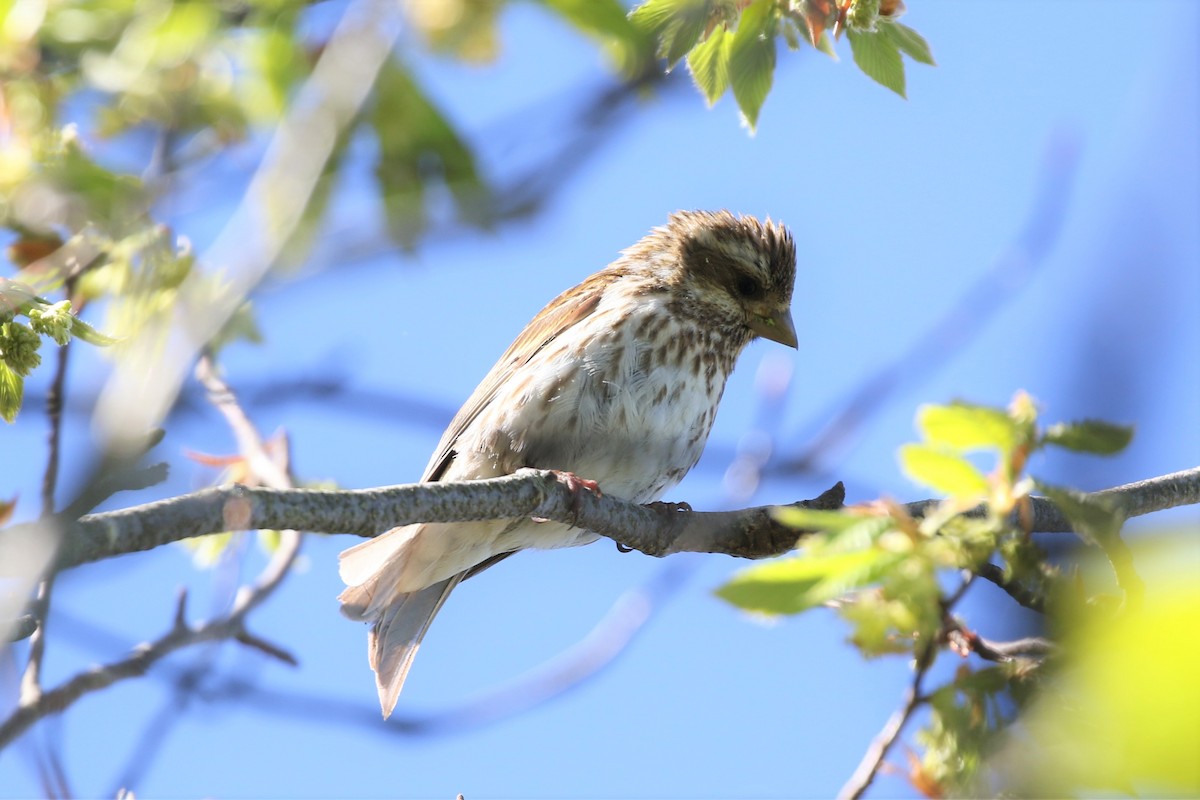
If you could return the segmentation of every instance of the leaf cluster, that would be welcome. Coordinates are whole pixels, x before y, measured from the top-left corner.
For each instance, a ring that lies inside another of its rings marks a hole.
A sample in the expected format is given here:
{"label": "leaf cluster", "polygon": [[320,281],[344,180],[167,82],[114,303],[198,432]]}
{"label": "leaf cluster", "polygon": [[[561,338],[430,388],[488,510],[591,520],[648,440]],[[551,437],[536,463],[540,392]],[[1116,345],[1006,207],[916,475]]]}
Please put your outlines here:
{"label": "leaf cluster", "polygon": [[906,91],[904,56],[923,64],[935,64],[928,43],[914,30],[898,21],[903,5],[872,0],[670,0],[648,0],[632,11],[630,19],[657,42],[657,52],[670,71],[685,57],[692,79],[711,107],[731,89],[747,128],[753,131],[773,82],[779,38],[794,52],[808,46],[836,59],[833,41],[845,31],[857,66],[869,77],[903,97]]}
{"label": "leaf cluster", "polygon": [[[716,591],[719,597],[755,615],[792,615],[818,607],[831,606],[849,627],[848,640],[867,658],[899,653],[914,659],[922,673],[943,650],[997,664],[980,669],[964,660],[952,680],[919,699],[931,709],[929,723],[918,738],[925,751],[909,772],[914,783],[938,795],[971,790],[979,766],[1054,660],[1044,657],[1045,650],[1018,655],[992,646],[954,611],[975,575],[986,573],[999,581],[1014,598],[1038,598],[1031,606],[1048,611],[1051,623],[1082,614],[1112,613],[1122,596],[1127,603],[1139,597],[1140,585],[1120,556],[1121,509],[1082,493],[1041,483],[1025,473],[1031,455],[1044,448],[1064,448],[1084,453],[1113,454],[1127,446],[1133,432],[1128,428],[1092,420],[1040,429],[1033,400],[1020,392],[1006,410],[960,402],[923,406],[916,417],[921,441],[900,448],[900,465],[912,479],[945,495],[941,501],[914,508],[883,500],[835,512],[780,508],[779,521],[813,533],[803,539],[802,553],[744,569]],[[1051,561],[1030,534],[1030,501],[1035,490],[1050,497],[1071,521],[1085,544],[1098,546],[1113,565],[1117,581],[1094,590],[1086,588],[1073,570]],[[990,470],[981,466],[980,454],[989,456]]]}

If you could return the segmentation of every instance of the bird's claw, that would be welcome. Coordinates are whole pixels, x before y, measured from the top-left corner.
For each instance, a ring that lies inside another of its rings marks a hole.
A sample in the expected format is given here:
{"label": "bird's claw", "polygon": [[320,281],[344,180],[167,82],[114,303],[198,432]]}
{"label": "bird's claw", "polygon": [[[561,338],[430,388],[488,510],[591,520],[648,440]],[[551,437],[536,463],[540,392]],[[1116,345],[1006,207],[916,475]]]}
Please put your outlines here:
{"label": "bird's claw", "polygon": [[689,513],[694,510],[689,503],[685,502],[657,501],[649,505],[666,510],[680,513],[685,512]]}

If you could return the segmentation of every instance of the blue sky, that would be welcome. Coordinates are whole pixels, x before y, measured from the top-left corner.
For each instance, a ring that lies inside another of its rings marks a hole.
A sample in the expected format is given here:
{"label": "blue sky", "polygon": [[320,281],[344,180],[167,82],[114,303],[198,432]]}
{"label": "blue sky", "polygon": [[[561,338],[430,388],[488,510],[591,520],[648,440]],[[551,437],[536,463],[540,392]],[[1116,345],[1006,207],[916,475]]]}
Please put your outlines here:
{"label": "blue sky", "polygon": [[[234,388],[299,373],[330,377],[354,392],[422,398],[427,415],[277,397],[249,406],[261,430],[288,429],[298,475],[355,488],[416,480],[447,419],[508,343],[547,300],[600,267],[677,208],[725,208],[784,220],[801,242],[794,307],[800,350],[753,344],[731,379],[705,459],[669,498],[712,509],[732,501],[722,478],[734,451],[757,430],[773,431],[779,458],[798,452],[864,380],[900,357],[1011,249],[1053,168],[1074,152],[1077,166],[1060,234],[1050,255],[1028,270],[1010,260],[993,289],[1004,304],[935,371],[914,370],[817,478],[775,476],[765,480],[752,502],[792,502],[844,479],[851,499],[926,497],[899,474],[893,453],[910,438],[917,405],[956,398],[1003,404],[1020,388],[1040,399],[1046,420],[1099,417],[1138,425],[1130,450],[1103,462],[1059,455],[1033,465],[1046,479],[1094,489],[1194,466],[1200,453],[1200,154],[1197,7],[1187,0],[1147,3],[1136,27],[1124,2],[1069,3],[997,5],[911,1],[906,21],[929,39],[939,67],[910,66],[908,102],[868,81],[850,62],[781,51],[775,85],[752,138],[740,126],[730,97],[710,111],[689,87],[646,98],[563,187],[544,214],[489,234],[466,233],[348,265],[322,261],[303,272],[304,281],[275,281],[256,298],[267,343],[230,349],[224,363]],[[740,565],[725,557],[681,557],[664,563],[601,543],[572,551],[521,554],[461,588],[444,609],[420,654],[396,713],[400,719],[438,714],[504,684],[575,644],[630,589],[681,579],[612,666],[551,702],[481,728],[409,737],[379,721],[362,628],[337,616],[336,556],[349,537],[309,537],[303,568],[254,619],[253,628],[300,657],[295,671],[231,647],[182,654],[156,675],[88,697],[32,737],[58,742],[75,794],[108,795],[130,779],[139,796],[454,797],[824,797],[836,792],[897,703],[907,677],[903,660],[861,661],[831,613],[819,612],[767,626],[742,616],[710,593]],[[531,4],[517,4],[502,16],[504,50],[499,64],[482,69],[417,58],[419,73],[497,173],[554,143],[554,101],[603,84],[606,74],[597,49]],[[183,549],[173,547],[75,570],[59,579],[47,666],[50,684],[166,630],[178,586],[189,585],[197,618],[223,599],[222,581],[193,569]],[[158,451],[175,465],[170,482],[128,502],[194,489],[211,477],[179,457],[184,449],[228,453],[235,445],[215,412],[180,418]],[[268,691],[253,703],[191,701],[181,722],[155,728],[173,715],[171,676],[207,658],[209,682],[233,673]],[[1000,638],[1028,624],[981,586],[964,609],[985,634]],[[329,231],[373,230],[379,211],[355,198],[362,169],[338,197]],[[0,796],[39,794],[31,761],[20,746],[0,756]],[[42,452],[43,428],[33,406],[3,438],[5,452]],[[5,459],[0,485],[31,514],[38,478]],[[755,376],[792,370],[781,406],[759,413]],[[223,211],[173,210],[180,229],[202,238]],[[79,358],[72,385],[84,392],[104,375],[102,362]],[[875,796],[913,796],[901,778],[884,776]],[[140,742],[158,745],[145,771],[128,768]],[[71,418],[67,446],[86,447],[87,421]],[[1162,515],[1159,524],[1197,523],[1195,511]],[[0,661],[0,688],[11,693],[11,660]],[[330,702],[304,715],[299,696]],[[513,117],[528,107],[549,110],[546,118]],[[251,549],[244,574],[262,562]]]}

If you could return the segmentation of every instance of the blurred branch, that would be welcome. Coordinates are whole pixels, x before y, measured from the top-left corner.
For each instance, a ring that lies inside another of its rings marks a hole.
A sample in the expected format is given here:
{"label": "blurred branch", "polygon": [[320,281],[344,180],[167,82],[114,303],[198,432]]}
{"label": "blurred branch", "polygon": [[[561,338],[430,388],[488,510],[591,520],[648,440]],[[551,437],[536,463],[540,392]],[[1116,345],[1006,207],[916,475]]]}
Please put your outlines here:
{"label": "blurred branch", "polygon": [[[67,525],[58,559],[60,570],[118,555],[151,549],[181,539],[234,529],[289,528],[372,536],[396,526],[425,522],[458,522],[534,516],[593,530],[624,546],[658,557],[680,552],[712,552],[751,558],[775,556],[792,549],[801,533],[776,522],[771,506],[719,512],[694,512],[659,502],[643,506],[608,495],[600,497],[568,489],[553,471],[524,469],[505,477],[478,481],[408,484],[378,489],[330,491],[255,488],[236,484],[208,489],[123,510],[90,515]],[[1179,506],[1200,503],[1200,471],[1199,467],[1096,493],[1128,504],[1128,517]],[[1069,522],[1047,499],[1033,498],[1033,532],[1072,532]],[[845,490],[839,483],[816,499],[798,504],[811,508],[834,509],[841,507]],[[919,517],[934,501],[909,503],[909,513]],[[13,526],[0,535],[10,535],[24,526]]]}
{"label": "blurred branch", "polygon": [[1005,592],[1020,605],[1026,608],[1039,613],[1045,613],[1045,599],[1042,595],[1023,586],[1019,583],[1005,577],[1004,570],[996,564],[987,562],[976,568],[975,575],[994,584]]}
{"label": "blurred branch", "polygon": [[[28,693],[23,690],[18,706],[0,726],[0,750],[12,742],[43,717],[61,712],[83,696],[124,679],[142,675],[154,664],[172,652],[203,642],[235,640],[287,661],[286,651],[246,632],[247,616],[276,590],[288,573],[298,554],[302,538],[296,530],[282,530],[279,544],[267,565],[254,582],[241,588],[227,614],[198,625],[188,624],[186,612],[186,593],[181,593],[170,630],[155,641],[140,645],[126,658],[77,674],[53,690]],[[244,457],[255,479],[282,491],[291,486],[286,470],[267,455],[261,439],[239,407],[231,390],[217,377],[210,361],[207,357],[201,359],[197,372],[213,403],[223,414],[235,432]],[[252,471],[262,468],[262,474]]]}
{"label": "blurred branch", "polygon": [[204,287],[213,275],[209,270],[192,271],[181,287],[169,336],[155,326],[128,344],[129,349],[101,394],[96,416],[108,441],[119,449],[129,437],[138,437],[159,424],[168,411],[197,353],[219,330],[276,261],[299,224],[340,137],[363,106],[384,62],[389,56],[400,28],[398,7],[383,0],[358,0],[349,4],[306,81],[296,93],[235,213],[201,261],[222,271],[224,287],[219,299]]}
{"label": "blurred branch", "polygon": [[942,316],[931,322],[903,353],[866,378],[845,398],[838,400],[832,412],[820,418],[831,420],[813,435],[799,454],[771,465],[767,471],[777,474],[819,473],[819,462],[861,430],[867,420],[903,387],[940,369],[952,356],[961,351],[1012,298],[1027,285],[1057,241],[1067,209],[1078,160],[1078,144],[1061,133],[1047,145],[1036,193],[1023,228],[1009,248],[991,264]]}

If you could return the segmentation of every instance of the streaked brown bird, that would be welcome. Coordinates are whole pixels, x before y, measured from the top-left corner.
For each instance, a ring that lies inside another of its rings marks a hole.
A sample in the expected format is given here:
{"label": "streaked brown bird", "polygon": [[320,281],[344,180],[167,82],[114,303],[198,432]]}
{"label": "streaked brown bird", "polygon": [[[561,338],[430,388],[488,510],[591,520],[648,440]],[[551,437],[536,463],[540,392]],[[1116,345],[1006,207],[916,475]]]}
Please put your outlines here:
{"label": "streaked brown bird", "polygon": [[[525,467],[558,470],[597,484],[606,493],[638,503],[653,502],[682,479],[700,458],[728,377],[739,354],[755,336],[795,347],[797,343],[790,307],[795,273],[795,246],[784,226],[726,212],[677,212],[606,268],[555,298],[525,327],[452,420],[423,474],[422,481],[457,481],[499,477]],[[521,519],[448,524],[415,524],[397,528],[341,552],[340,575],[347,586],[339,598],[344,616],[369,623],[368,652],[385,718],[391,714],[420,644],[437,612],[459,582],[520,549],[574,546],[596,541],[597,534],[563,524]]]}

